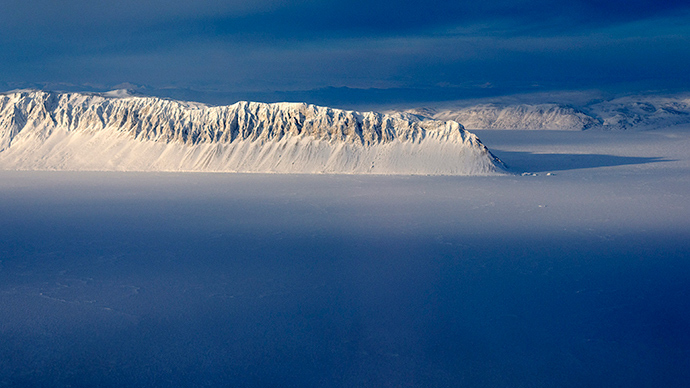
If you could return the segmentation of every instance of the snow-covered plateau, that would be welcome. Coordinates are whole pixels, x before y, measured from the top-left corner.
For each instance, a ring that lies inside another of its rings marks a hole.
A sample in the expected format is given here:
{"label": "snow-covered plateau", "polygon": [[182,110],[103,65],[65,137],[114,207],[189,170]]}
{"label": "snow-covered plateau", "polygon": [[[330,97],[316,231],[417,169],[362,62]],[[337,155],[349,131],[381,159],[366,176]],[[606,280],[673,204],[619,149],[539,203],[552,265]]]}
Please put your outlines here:
{"label": "snow-covered plateau", "polygon": [[486,175],[500,171],[500,163],[479,140],[455,121],[443,121],[406,113],[383,113],[347,111],[299,103],[274,103],[239,102],[229,106],[212,107],[201,104],[130,95],[116,92],[100,94],[60,93],[29,90],[0,94],[0,169],[13,170],[168,171],[221,171],[244,172],[468,175]]}

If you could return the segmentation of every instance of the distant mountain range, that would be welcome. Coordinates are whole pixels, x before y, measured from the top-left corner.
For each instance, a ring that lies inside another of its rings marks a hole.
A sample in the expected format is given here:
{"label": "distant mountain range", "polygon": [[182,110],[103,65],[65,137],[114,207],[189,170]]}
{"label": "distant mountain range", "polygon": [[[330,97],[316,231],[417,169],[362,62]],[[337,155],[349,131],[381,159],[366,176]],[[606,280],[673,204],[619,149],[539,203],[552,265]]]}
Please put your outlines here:
{"label": "distant mountain range", "polygon": [[549,103],[517,104],[485,103],[454,108],[423,108],[406,110],[406,112],[434,119],[457,121],[467,129],[512,129],[545,130],[584,130],[597,128],[607,130],[623,130],[634,129],[647,130],[684,125],[690,125],[690,96],[665,97],[657,96],[630,96],[608,100],[596,100],[581,105]]}

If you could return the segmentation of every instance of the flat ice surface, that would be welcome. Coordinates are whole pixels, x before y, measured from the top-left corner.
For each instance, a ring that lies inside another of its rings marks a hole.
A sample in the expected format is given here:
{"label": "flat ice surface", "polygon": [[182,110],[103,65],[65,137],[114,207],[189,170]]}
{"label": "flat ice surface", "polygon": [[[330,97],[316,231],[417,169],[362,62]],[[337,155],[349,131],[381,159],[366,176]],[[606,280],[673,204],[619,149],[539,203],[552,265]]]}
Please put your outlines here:
{"label": "flat ice surface", "polygon": [[645,132],[580,132],[476,131],[483,142],[512,168],[516,175],[485,177],[445,177],[67,172],[0,172],[0,386],[143,387],[153,386],[474,387],[683,387],[690,381],[690,157],[690,130]]}

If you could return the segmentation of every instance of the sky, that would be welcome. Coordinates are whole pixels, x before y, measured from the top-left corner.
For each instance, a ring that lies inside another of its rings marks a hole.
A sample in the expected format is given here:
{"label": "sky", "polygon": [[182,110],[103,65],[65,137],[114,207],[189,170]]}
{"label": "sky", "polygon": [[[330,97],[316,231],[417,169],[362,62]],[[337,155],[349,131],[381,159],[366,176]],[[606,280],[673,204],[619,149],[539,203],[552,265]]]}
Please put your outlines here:
{"label": "sky", "polygon": [[87,0],[3,0],[0,4],[0,90],[32,87],[53,90],[102,91],[127,87],[143,93],[221,104],[242,100],[275,101],[304,101],[333,105],[365,103],[411,103],[562,90],[595,89],[618,93],[687,91],[690,87],[690,3],[685,0],[575,0],[397,1],[269,0],[231,1],[127,0],[94,2]]}

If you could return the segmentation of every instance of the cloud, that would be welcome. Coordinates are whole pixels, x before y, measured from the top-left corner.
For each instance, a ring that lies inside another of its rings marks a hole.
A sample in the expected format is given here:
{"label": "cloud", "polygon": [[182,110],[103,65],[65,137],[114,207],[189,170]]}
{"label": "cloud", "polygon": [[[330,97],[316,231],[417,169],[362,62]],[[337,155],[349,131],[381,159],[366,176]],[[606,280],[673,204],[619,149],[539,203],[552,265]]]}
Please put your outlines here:
{"label": "cloud", "polygon": [[281,1],[277,0],[237,1],[144,1],[96,2],[77,0],[59,2],[40,0],[30,2],[7,0],[0,15],[0,48],[2,52],[0,81],[13,83],[42,81],[112,85],[128,82],[151,85],[238,92],[320,90],[329,87],[343,88],[407,90],[437,90],[440,95],[451,90],[490,83],[498,90],[534,86],[559,88],[639,82],[690,86],[690,81],[681,66],[690,58],[690,5],[685,1],[562,1],[531,0],[470,2],[433,0],[426,1]]}

